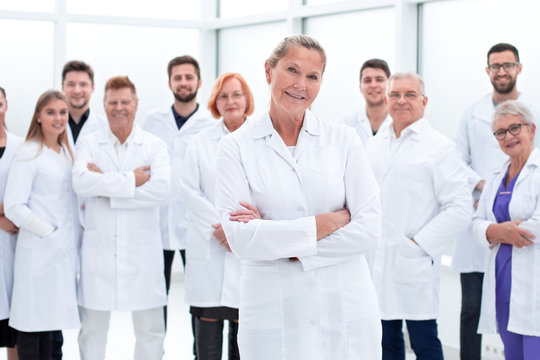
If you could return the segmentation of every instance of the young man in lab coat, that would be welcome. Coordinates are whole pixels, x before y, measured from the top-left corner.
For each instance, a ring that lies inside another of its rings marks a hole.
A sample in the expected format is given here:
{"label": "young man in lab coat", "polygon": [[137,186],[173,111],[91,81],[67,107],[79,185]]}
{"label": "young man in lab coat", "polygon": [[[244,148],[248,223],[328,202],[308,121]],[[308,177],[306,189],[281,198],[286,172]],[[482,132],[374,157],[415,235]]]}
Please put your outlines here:
{"label": "young man in lab coat", "polygon": [[390,75],[390,71],[386,61],[379,59],[371,59],[364,62],[360,70],[360,80],[359,89],[365,100],[365,107],[346,116],[342,121],[344,124],[354,128],[364,144],[370,138],[387,128],[391,122],[387,107],[384,101],[384,96],[386,92],[387,82]]}
{"label": "young man in lab coat", "polygon": [[381,190],[383,229],[382,243],[375,252],[372,275],[379,301],[383,330],[383,359],[405,359],[405,348],[401,324],[405,319],[412,346],[418,359],[443,359],[442,347],[437,332],[438,298],[441,254],[456,235],[468,226],[472,217],[472,197],[467,181],[467,172],[452,141],[433,129],[424,117],[424,112],[427,102],[422,78],[414,73],[398,73],[390,77],[385,98],[393,123],[385,132],[371,139],[367,144],[368,155]]}
{"label": "young man in lab coat", "polygon": [[154,360],[162,358],[165,330],[163,312],[166,299],[161,236],[159,220],[159,207],[169,197],[170,177],[169,159],[165,142],[134,124],[138,103],[135,86],[127,77],[118,76],[109,79],[106,85],[104,103],[109,124],[108,128],[88,135],[78,141],[76,156],[73,168],[73,188],[78,195],[86,197],[85,226],[81,249],[81,268],[78,289],[78,296],[81,324],[79,339],[81,360],[104,360],[105,350],[111,310],[131,311],[136,339],[134,360]]}
{"label": "young man in lab coat", "polygon": [[[469,181],[475,192],[475,200],[478,200],[486,179],[490,178],[493,172],[501,168],[508,157],[501,150],[497,141],[493,135],[491,124],[493,114],[497,105],[506,100],[518,100],[526,104],[532,111],[536,122],[540,121],[540,109],[533,104],[517,90],[517,78],[522,69],[518,51],[512,44],[500,43],[490,47],[487,56],[487,65],[485,69],[493,87],[493,91],[477,102],[471,105],[464,113],[459,126],[455,141],[458,149],[471,171]],[[481,246],[474,240],[468,229],[457,238],[453,256],[452,269],[460,273],[462,296],[460,324],[460,355],[462,360],[481,360],[481,335],[477,333],[481,302],[483,277],[489,258],[489,249]],[[540,144],[537,137],[536,146]]]}

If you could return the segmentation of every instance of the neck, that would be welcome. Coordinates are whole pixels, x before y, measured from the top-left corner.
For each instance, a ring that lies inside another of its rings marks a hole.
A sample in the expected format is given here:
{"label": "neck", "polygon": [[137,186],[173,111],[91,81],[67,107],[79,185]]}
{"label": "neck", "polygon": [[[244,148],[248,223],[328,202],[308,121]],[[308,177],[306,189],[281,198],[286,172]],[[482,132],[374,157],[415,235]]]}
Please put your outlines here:
{"label": "neck", "polygon": [[511,157],[510,160],[510,166],[508,174],[508,181],[509,181],[515,177],[522,169],[526,163],[532,151],[532,148],[527,151],[519,155]]}
{"label": "neck", "polygon": [[284,113],[272,108],[272,104],[269,113],[273,125],[275,129],[278,133],[284,142],[286,146],[295,146],[297,142],[300,131],[303,125],[304,118],[305,112],[298,114],[294,114]]}
{"label": "neck", "polygon": [[238,129],[245,121],[245,118],[240,118],[242,119],[229,120],[225,120],[224,118],[224,124],[229,131],[231,133]]}
{"label": "neck", "polygon": [[417,119],[411,122],[399,122],[393,121],[392,125],[396,136],[396,138],[399,138],[401,136],[401,132],[408,127],[419,120],[421,119]]}
{"label": "neck", "polygon": [[3,123],[4,122],[0,123],[0,147],[2,147],[6,145],[7,140],[7,136],[5,128]]}
{"label": "neck", "polygon": [[504,101],[509,100],[514,100],[518,99],[519,95],[519,93],[516,86],[510,93],[506,94],[502,94],[497,92],[498,91],[493,91],[493,93],[492,98],[495,103],[495,104],[499,104]]}
{"label": "neck", "polygon": [[86,107],[82,109],[69,108],[69,113],[71,116],[74,122],[77,124],[79,123],[81,119],[83,114],[88,110],[88,107]]}
{"label": "neck", "polygon": [[180,102],[177,100],[175,100],[174,105],[173,104],[175,110],[180,116],[185,117],[189,115],[194,112],[197,106],[196,98],[191,101],[186,103],[187,102]]}
{"label": "neck", "polygon": [[121,144],[124,144],[127,139],[131,133],[133,129],[133,126],[129,127],[131,128],[123,128],[119,129],[111,130],[112,132],[117,138]]}
{"label": "neck", "polygon": [[383,103],[378,105],[366,105],[366,113],[372,129],[375,132],[377,132],[384,121],[388,114],[386,105]]}

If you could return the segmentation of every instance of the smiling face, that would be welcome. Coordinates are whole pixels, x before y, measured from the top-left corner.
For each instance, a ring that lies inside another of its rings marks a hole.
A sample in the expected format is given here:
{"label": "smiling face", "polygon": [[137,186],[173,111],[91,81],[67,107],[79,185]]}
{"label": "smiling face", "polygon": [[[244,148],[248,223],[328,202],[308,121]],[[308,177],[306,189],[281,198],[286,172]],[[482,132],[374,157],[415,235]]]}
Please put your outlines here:
{"label": "smiling face", "polygon": [[[421,119],[424,115],[424,111],[427,104],[427,97],[423,95],[421,85],[418,79],[409,76],[405,77],[392,79],[388,85],[388,91],[385,100],[388,106],[389,113],[394,122],[394,129],[398,132],[415,122]],[[399,98],[392,98],[392,94],[400,95]],[[407,95],[412,95],[408,97]]]}
{"label": "smiling face", "polygon": [[105,110],[109,123],[110,128],[113,133],[118,136],[118,133],[130,133],[133,126],[138,105],[138,101],[137,98],[130,88],[124,87],[117,89],[112,88],[107,90],[106,93],[104,102]]}
{"label": "smiling face", "polygon": [[302,117],[306,109],[310,106],[317,96],[320,89],[324,67],[323,59],[318,51],[298,46],[292,46],[285,56],[281,58],[272,69],[268,61],[265,64],[266,78],[271,90],[270,115],[279,116],[281,114],[289,116]]}
{"label": "smiling face", "polygon": [[508,129],[511,125],[518,124],[522,124],[519,134],[513,135],[507,131],[504,140],[498,140],[499,145],[504,153],[511,158],[527,156],[532,151],[535,131],[535,124],[526,125],[521,117],[517,115],[507,115],[500,118],[494,123],[493,128],[494,132],[503,129]]}
{"label": "smiling face", "polygon": [[173,93],[174,96],[177,101],[185,103],[193,101],[196,97],[199,88],[201,87],[202,83],[197,74],[195,67],[191,64],[182,64],[172,67],[169,82],[169,87]]}
{"label": "smiling face", "polygon": [[[502,67],[497,72],[490,71],[488,67],[486,67],[486,71],[489,77],[495,91],[501,94],[508,94],[512,92],[516,86],[517,76],[521,73],[522,65],[518,64],[513,70],[507,71]],[[493,64],[516,63],[517,59],[512,51],[507,50],[505,51],[493,53],[489,55],[488,63],[489,65]]]}
{"label": "smiling face", "polygon": [[84,110],[88,109],[90,98],[94,90],[94,86],[87,72],[81,71],[71,71],[66,74],[62,86],[62,90],[68,101],[70,108]]}
{"label": "smiling face", "polygon": [[360,83],[360,91],[364,97],[368,107],[378,106],[384,104],[384,97],[386,90],[387,82],[388,78],[383,70],[378,68],[373,68],[367,67],[362,71],[362,75]]}
{"label": "smiling face", "polygon": [[245,119],[246,108],[247,104],[244,92],[241,83],[238,79],[231,77],[224,82],[220,92],[218,93],[216,101],[216,106],[219,113],[226,125],[241,122]]}
{"label": "smiling face", "polygon": [[45,139],[52,139],[56,140],[61,133],[65,130],[68,120],[68,109],[67,104],[65,101],[58,99],[54,99],[41,108],[38,114],[37,120],[41,125],[42,132]]}

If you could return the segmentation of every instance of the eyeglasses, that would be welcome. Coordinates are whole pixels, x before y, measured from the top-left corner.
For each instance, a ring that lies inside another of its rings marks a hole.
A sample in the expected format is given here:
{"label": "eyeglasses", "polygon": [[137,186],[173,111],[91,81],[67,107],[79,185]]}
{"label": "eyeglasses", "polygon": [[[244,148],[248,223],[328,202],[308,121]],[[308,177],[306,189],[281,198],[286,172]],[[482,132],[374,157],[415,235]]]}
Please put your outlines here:
{"label": "eyeglasses", "polygon": [[406,100],[413,100],[421,96],[425,96],[422,94],[418,94],[414,92],[407,92],[403,94],[396,92],[392,92],[388,94],[388,98],[391,100],[395,101],[399,100],[402,96],[404,96]]}
{"label": "eyeglasses", "polygon": [[238,100],[244,97],[244,95],[243,93],[235,92],[231,94],[230,95],[226,93],[219,94],[217,98],[218,101],[226,101],[230,98],[233,100]]}
{"label": "eyeglasses", "polygon": [[524,123],[521,123],[517,124],[513,124],[508,127],[510,128],[504,129],[500,129],[494,132],[493,134],[496,138],[497,140],[501,141],[505,139],[506,137],[507,132],[515,136],[520,134],[522,126],[525,125],[525,126],[529,126],[529,124]]}
{"label": "eyeglasses", "polygon": [[517,65],[519,65],[519,62],[507,62],[505,63],[500,64],[498,63],[490,64],[489,63],[488,68],[491,72],[496,73],[501,69],[501,66],[503,68],[505,72],[508,72],[514,70]]}

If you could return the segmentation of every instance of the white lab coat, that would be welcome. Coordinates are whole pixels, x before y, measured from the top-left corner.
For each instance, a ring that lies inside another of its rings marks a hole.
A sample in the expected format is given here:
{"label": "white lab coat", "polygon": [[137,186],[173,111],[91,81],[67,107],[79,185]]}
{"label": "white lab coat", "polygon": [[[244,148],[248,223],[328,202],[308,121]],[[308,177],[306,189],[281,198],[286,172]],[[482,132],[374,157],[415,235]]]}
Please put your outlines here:
{"label": "white lab coat", "polygon": [[[375,292],[363,254],[376,248],[380,237],[380,206],[377,186],[362,144],[356,135],[344,126],[320,120],[307,110],[293,155],[275,130],[268,114],[225,137],[220,142],[217,161],[216,207],[220,213],[221,221],[233,252],[241,261],[239,344],[242,360],[265,360],[380,359],[381,326]],[[344,208],[350,209],[352,219],[350,223],[317,242],[315,215]],[[239,201],[246,201],[259,209],[263,220],[253,220],[246,224],[228,220],[230,211],[240,208]],[[290,261],[289,257],[299,257],[300,261]]]}
{"label": "white lab coat", "polygon": [[[459,232],[470,224],[472,216],[471,195],[467,183],[466,171],[452,142],[432,128],[424,117],[401,131],[401,137],[396,140],[393,126],[384,133],[370,140],[367,146],[368,155],[381,190],[383,227],[382,244],[376,252],[372,272],[383,320],[399,319],[422,320],[437,318],[441,254]],[[414,238],[418,245],[411,241]]]}
{"label": "white lab coat", "polygon": [[[82,128],[77,139],[78,140],[87,135],[93,132],[105,129],[109,127],[107,119],[99,115],[90,109],[88,118]],[[70,147],[73,152],[75,151],[75,146],[71,130],[68,125],[66,131]]]}
{"label": "white lab coat", "polygon": [[221,138],[229,133],[221,119],[212,127],[196,135],[191,141],[186,151],[183,175],[180,179],[180,188],[189,217],[189,222],[186,240],[185,298],[187,303],[193,306],[204,307],[210,307],[225,306],[235,308],[239,307],[240,262],[232,253],[227,251],[213,235],[214,229],[211,225],[220,223],[220,217],[214,205],[216,174],[216,156],[218,144]]}
{"label": "white lab coat", "polygon": [[[492,98],[492,94],[490,93],[467,109],[462,117],[455,140],[457,148],[463,159],[470,168],[469,180],[472,190],[479,181],[489,179],[495,171],[499,170],[508,158],[500,148],[498,143],[493,134],[492,119],[495,109]],[[470,226],[456,238],[452,261],[452,269],[457,272],[467,273],[472,272],[484,272],[489,258],[489,250],[481,246],[473,239]],[[532,112],[537,126],[540,125],[540,109],[520,94],[517,100],[527,105]],[[536,145],[540,147],[540,132],[536,131]],[[475,199],[479,198],[480,194],[475,192]]]}
{"label": "white lab coat", "polygon": [[[165,284],[163,272],[163,256],[159,224],[159,207],[169,195],[170,167],[165,142],[135,125],[127,141],[127,148],[124,160],[120,163],[113,144],[113,136],[109,129],[96,132],[77,141],[77,154],[73,169],[73,186],[78,195],[88,198],[86,202],[85,227],[81,250],[81,271],[78,292],[79,305],[92,310],[124,310],[133,311],[153,308],[166,305]],[[136,188],[133,169],[145,165],[150,165],[150,181]],[[87,164],[91,162],[95,164],[102,170],[104,174],[88,171]]]}
{"label": "white lab coat", "polygon": [[[11,297],[13,284],[13,260],[15,248],[15,242],[17,235],[12,235],[0,229],[0,321],[9,317]],[[23,139],[6,131],[7,138],[4,153],[0,160],[0,203],[4,203],[4,197],[9,167],[17,149],[22,144]]]}
{"label": "white lab coat", "polygon": [[367,140],[382,133],[392,124],[392,119],[389,114],[382,123],[379,129],[375,135],[373,135],[373,131],[369,120],[365,108],[364,109],[356,111],[348,115],[342,119],[342,123],[350,127],[354,128],[364,144],[366,144]]}
{"label": "white lab coat", "polygon": [[171,162],[171,192],[170,197],[167,203],[161,206],[160,211],[162,240],[164,249],[169,250],[185,249],[185,241],[188,225],[188,217],[178,186],[182,172],[186,148],[192,136],[207,128],[212,127],[215,123],[215,119],[211,117],[210,113],[199,105],[199,108],[179,130],[170,106],[165,108],[152,111],[148,113],[142,125],[143,129],[152,133],[162,139],[166,142]]}
{"label": "white lab coat", "polygon": [[[540,150],[534,149],[530,155],[515,184],[509,208],[510,218],[514,220],[525,220],[520,226],[533,234],[536,238],[533,245],[519,249],[514,247],[512,251],[511,282],[510,309],[508,325],[508,331],[529,336],[540,336],[540,169]],[[481,312],[478,330],[481,333],[493,333],[497,331],[495,296],[496,285],[495,278],[495,265],[496,255],[499,249],[499,244],[490,250],[486,235],[486,230],[489,225],[497,222],[493,213],[493,204],[497,191],[509,165],[509,161],[493,174],[486,184],[473,220],[473,234],[479,245],[488,249],[490,255],[483,283]]]}
{"label": "white lab coat", "polygon": [[[72,160],[65,146],[59,154],[43,145],[40,151],[40,145],[35,141],[28,141],[19,147],[11,165],[8,177],[4,204],[7,217],[20,228],[17,239],[14,263],[14,281],[9,325],[18,330],[28,332],[35,332],[74,328],[80,327],[76,295],[76,275],[80,229],[78,219],[76,198],[72,188],[71,177]],[[32,216],[36,216],[41,220],[55,228],[54,233],[42,237],[23,227]]]}

